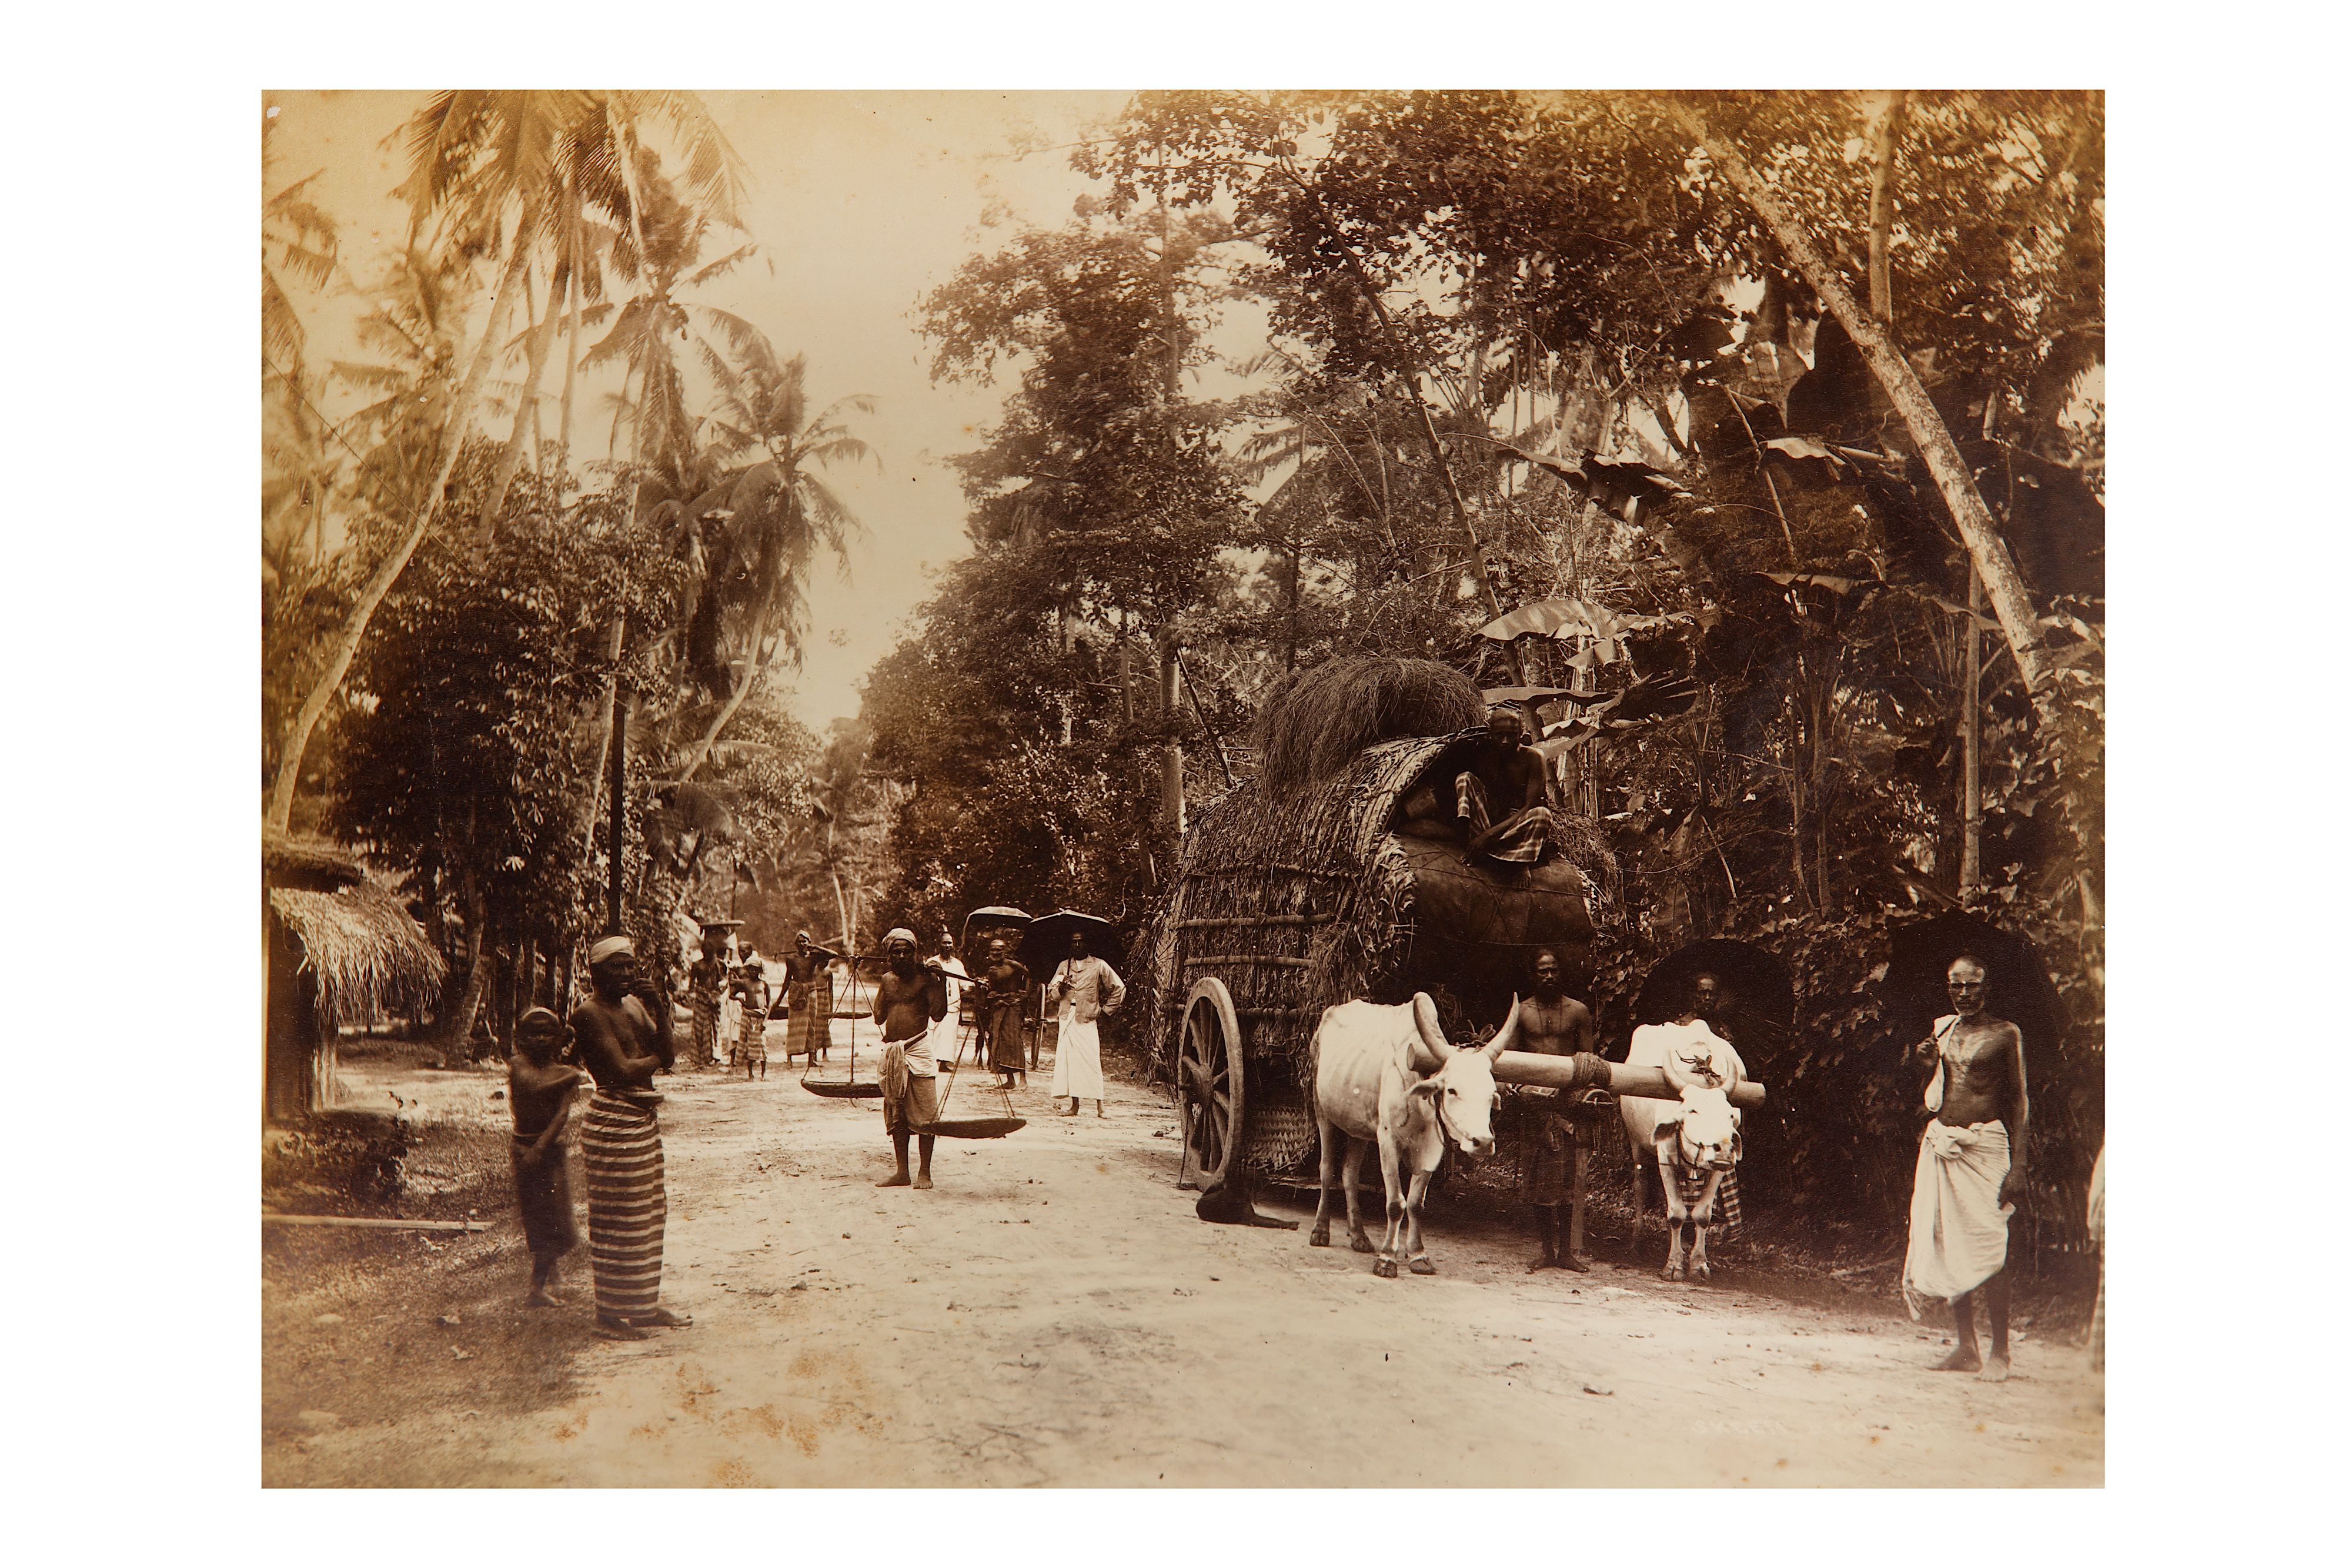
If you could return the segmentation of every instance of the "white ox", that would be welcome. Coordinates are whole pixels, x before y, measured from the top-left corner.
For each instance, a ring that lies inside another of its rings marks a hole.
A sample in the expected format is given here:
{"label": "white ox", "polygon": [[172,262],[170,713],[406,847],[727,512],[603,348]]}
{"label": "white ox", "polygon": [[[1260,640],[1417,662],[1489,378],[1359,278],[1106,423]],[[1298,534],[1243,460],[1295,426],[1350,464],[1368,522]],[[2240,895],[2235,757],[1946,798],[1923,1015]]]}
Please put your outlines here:
{"label": "white ox", "polygon": [[[1315,1108],[1320,1147],[1320,1194],[1310,1245],[1329,1246],[1331,1194],[1344,1162],[1346,1209],[1352,1250],[1374,1252],[1360,1220],[1359,1192],[1361,1155],[1371,1143],[1379,1146],[1386,1199],[1386,1228],[1372,1271],[1394,1279],[1401,1251],[1416,1275],[1436,1272],[1425,1253],[1420,1218],[1426,1189],[1448,1135],[1469,1155],[1484,1154],[1493,1144],[1491,1119],[1497,1094],[1491,1064],[1505,1044],[1503,1033],[1484,1049],[1456,1049],[1444,1040],[1433,1001],[1418,992],[1409,1003],[1386,1006],[1358,1000],[1326,1009],[1315,1034]],[[1412,1066],[1415,1042],[1425,1045],[1441,1061],[1438,1071],[1423,1078]]]}
{"label": "white ox", "polygon": [[1654,1167],[1661,1186],[1669,1248],[1663,1278],[1680,1281],[1685,1274],[1685,1235],[1689,1235],[1688,1274],[1703,1281],[1711,1275],[1706,1249],[1706,1228],[1715,1218],[1718,1191],[1737,1161],[1740,1113],[1729,1103],[1728,1091],[1745,1078],[1744,1065],[1732,1047],[1702,1024],[1647,1026],[1635,1030],[1626,1065],[1660,1068],[1680,1096],[1677,1102],[1624,1094],[1618,1103],[1635,1166],[1635,1234],[1646,1207],[1643,1168]]}

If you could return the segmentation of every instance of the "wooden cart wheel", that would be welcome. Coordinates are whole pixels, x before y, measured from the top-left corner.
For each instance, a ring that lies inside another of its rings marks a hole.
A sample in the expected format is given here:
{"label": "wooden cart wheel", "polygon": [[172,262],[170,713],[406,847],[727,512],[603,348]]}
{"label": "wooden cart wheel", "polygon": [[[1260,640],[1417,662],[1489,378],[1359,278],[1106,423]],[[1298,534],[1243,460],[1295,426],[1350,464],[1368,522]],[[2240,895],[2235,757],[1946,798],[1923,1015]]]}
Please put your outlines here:
{"label": "wooden cart wheel", "polygon": [[1226,1176],[1241,1145],[1244,1116],[1244,1040],[1230,992],[1222,981],[1211,976],[1195,982],[1187,998],[1178,1051],[1177,1077],[1186,1156],[1186,1175],[1179,1187],[1206,1187]]}

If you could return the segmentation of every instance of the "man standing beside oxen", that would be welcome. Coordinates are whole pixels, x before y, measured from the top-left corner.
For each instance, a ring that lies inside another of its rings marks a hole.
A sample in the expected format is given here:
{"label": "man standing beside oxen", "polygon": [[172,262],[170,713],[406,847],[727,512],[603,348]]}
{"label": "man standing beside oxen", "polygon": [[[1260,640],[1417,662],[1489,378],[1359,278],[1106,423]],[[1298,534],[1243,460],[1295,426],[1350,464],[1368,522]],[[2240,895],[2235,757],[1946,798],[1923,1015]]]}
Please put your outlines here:
{"label": "man standing beside oxen", "polygon": [[[1973,956],[1962,955],[1948,967],[1948,988],[1953,1011],[1937,1019],[1929,1043],[1937,1058],[1924,1105],[1932,1117],[1923,1134],[1916,1171],[1902,1290],[1915,1321],[1922,1299],[1949,1299],[1953,1305],[1956,1347],[1935,1370],[1979,1372],[1984,1381],[2003,1382],[2010,1373],[2007,1246],[2013,1196],[2022,1189],[2029,1128],[2029,1105],[2021,1033],[2014,1024],[1988,1013],[1987,967]],[[1982,1293],[1991,1330],[1990,1354],[1980,1360],[1974,1327],[1974,1301]]]}
{"label": "man standing beside oxen", "polygon": [[[1591,1142],[1589,1126],[1568,1114],[1574,1099],[1568,1092],[1531,1085],[1517,1092],[1539,1102],[1533,1181],[1535,1207],[1541,1250],[1530,1271],[1554,1267],[1586,1273],[1589,1267],[1574,1255],[1572,1226],[1564,1232],[1562,1208],[1568,1207],[1571,1222],[1583,1201],[1583,1167]],[[1517,1001],[1517,1034],[1509,1048],[1535,1053],[1562,1056],[1594,1051],[1595,1030],[1592,1017],[1583,1003],[1566,994],[1564,971],[1557,954],[1548,950],[1538,953],[1532,967],[1532,994]]]}

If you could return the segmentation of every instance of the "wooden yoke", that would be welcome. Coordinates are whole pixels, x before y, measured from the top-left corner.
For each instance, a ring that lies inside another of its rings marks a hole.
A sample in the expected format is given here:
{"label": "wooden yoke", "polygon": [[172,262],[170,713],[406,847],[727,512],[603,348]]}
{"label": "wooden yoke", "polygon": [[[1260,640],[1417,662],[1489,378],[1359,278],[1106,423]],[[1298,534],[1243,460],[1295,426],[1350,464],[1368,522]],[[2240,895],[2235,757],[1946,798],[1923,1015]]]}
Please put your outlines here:
{"label": "wooden yoke", "polygon": [[[1680,1097],[1661,1069],[1609,1062],[1589,1053],[1559,1055],[1516,1051],[1506,1048],[1496,1057],[1493,1071],[1496,1082],[1570,1090],[1604,1085],[1617,1095],[1674,1100]],[[1731,1105],[1746,1111],[1762,1106],[1768,1097],[1763,1084],[1745,1078],[1727,1092]],[[1436,1052],[1416,1040],[1411,1062],[1417,1072],[1436,1073],[1441,1064]],[[1499,1037],[1516,1038],[1518,1009],[1516,1001],[1512,1012],[1497,1033]]]}

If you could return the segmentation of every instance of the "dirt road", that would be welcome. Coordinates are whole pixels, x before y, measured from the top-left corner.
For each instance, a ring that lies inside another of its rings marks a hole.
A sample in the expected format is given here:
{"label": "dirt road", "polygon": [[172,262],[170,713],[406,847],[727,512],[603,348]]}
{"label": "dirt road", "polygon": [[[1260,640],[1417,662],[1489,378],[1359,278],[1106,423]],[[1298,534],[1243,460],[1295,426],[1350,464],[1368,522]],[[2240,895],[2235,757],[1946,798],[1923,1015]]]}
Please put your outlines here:
{"label": "dirt road", "polygon": [[[1436,1278],[1375,1279],[1362,1256],[1307,1246],[1304,1233],[1203,1225],[1175,1185],[1174,1116],[1161,1102],[1114,1082],[1107,1118],[1055,1116],[1040,1087],[1015,1097],[1029,1126],[1001,1142],[940,1144],[935,1190],[877,1189],[888,1158],[876,1103],[819,1100],[782,1073],[761,1084],[709,1075],[664,1080],[670,1210],[664,1296],[697,1321],[641,1345],[588,1342],[563,1401],[518,1415],[426,1407],[264,1446],[268,1484],[950,1486],[1721,1485],[2102,1485],[2102,1388],[2074,1349],[2023,1340],[2011,1384],[1924,1372],[1943,1335],[1878,1313],[1790,1305],[1727,1284],[1671,1286],[1632,1268],[1527,1275],[1525,1236],[1447,1217],[1431,1228]],[[446,1078],[451,1112],[502,1118],[491,1077]],[[980,1113],[971,1074],[950,1108]],[[577,1301],[588,1294],[585,1249],[572,1266]],[[524,1333],[543,1317],[501,1307]]]}

